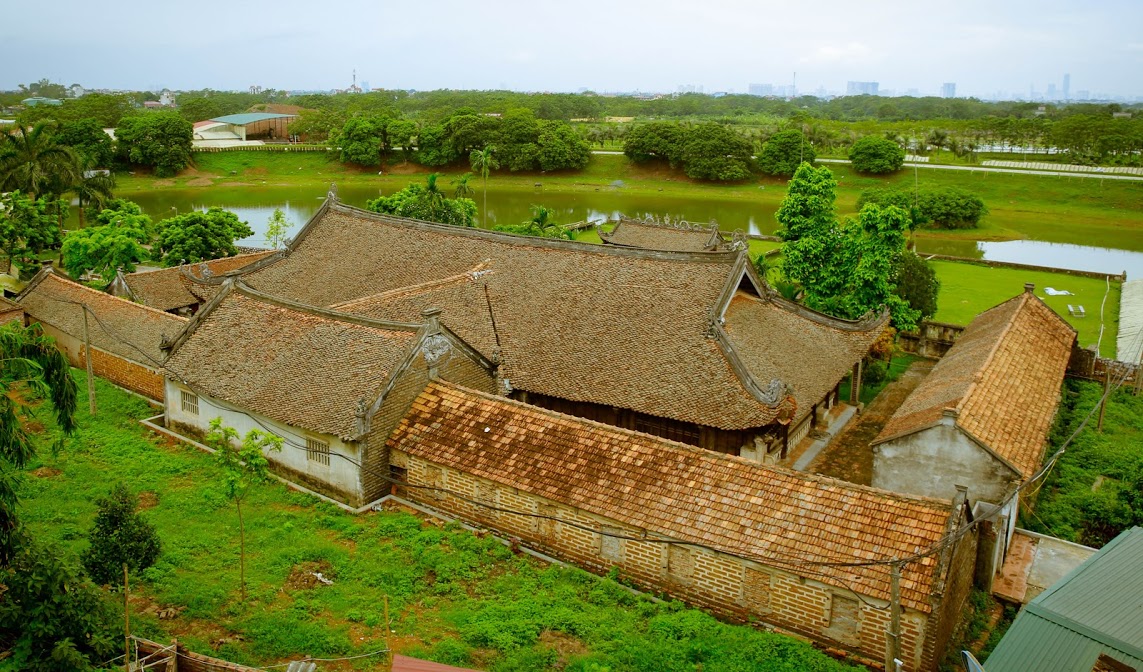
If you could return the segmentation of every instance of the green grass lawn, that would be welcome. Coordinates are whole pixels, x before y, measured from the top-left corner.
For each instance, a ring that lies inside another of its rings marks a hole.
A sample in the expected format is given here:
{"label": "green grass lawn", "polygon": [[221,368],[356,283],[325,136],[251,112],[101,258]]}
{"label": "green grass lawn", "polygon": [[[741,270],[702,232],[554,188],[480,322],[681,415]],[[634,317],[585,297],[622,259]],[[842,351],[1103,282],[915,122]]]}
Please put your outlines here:
{"label": "green grass lawn", "polygon": [[[1032,508],[1022,506],[1021,525],[1029,529],[1087,545],[1102,546],[1124,529],[1143,524],[1143,442],[1143,395],[1134,396],[1128,386],[1113,393],[1107,404],[1102,432],[1097,431],[1098,409],[1045,479]],[[1104,391],[1101,383],[1069,380],[1065,383],[1063,400],[1046,453],[1053,454],[1097,405]]]}
{"label": "green grass lawn", "polygon": [[[854,671],[802,642],[746,626],[732,626],[675,602],[661,604],[631,593],[615,581],[517,555],[493,539],[393,511],[356,516],[275,483],[254,489],[246,502],[248,602],[238,600],[238,534],[236,513],[219,484],[220,473],[209,454],[150,435],[136,421],[154,413],[144,402],[97,380],[98,416],[88,417],[83,372],[73,371],[80,388],[78,435],[55,457],[49,451],[51,414],[37,418],[49,427],[38,436],[42,458],[23,476],[21,516],[36,538],[60,544],[65,554],[83,554],[96,499],[120,480],[142,496],[147,519],[156,527],[164,547],[158,563],[133,580],[132,623],[134,633],[161,641],[176,637],[193,650],[252,665],[274,664],[304,656],[335,657],[384,649],[383,598],[389,596],[396,651],[443,662],[498,671],[566,670],[572,672],[695,670],[738,672],[791,670]],[[376,659],[364,659],[335,669],[378,669]],[[306,570],[320,570],[334,585],[315,585]],[[174,619],[158,620],[158,607],[180,610]]]}
{"label": "green grass lawn", "polygon": [[[958,186],[980,193],[990,210],[979,229],[956,231],[923,231],[919,238],[967,240],[1007,240],[1024,238],[1143,251],[1143,190],[1138,183],[1077,178],[956,171],[920,170],[917,174],[921,187]],[[274,186],[344,184],[367,184],[387,190],[396,190],[432,170],[417,165],[387,166],[379,177],[377,169],[354,168],[338,163],[335,153],[226,152],[195,155],[196,169],[170,179],[157,179],[143,174],[118,176],[118,193],[129,198],[131,192],[175,188],[209,188],[213,186],[267,185]],[[785,180],[765,177],[738,184],[698,183],[664,166],[640,166],[619,155],[595,155],[584,171],[540,174],[497,172],[489,180],[490,187],[500,190],[533,190],[537,181],[562,190],[590,192],[622,179],[625,193],[674,197],[750,200],[776,208],[785,193]],[[841,215],[852,213],[862,190],[873,187],[892,186],[912,188],[914,172],[906,169],[887,177],[857,175],[848,165],[830,164],[839,181],[838,204]],[[467,168],[462,166],[433,170],[449,175],[467,172]]]}
{"label": "green grass lawn", "polygon": [[[925,358],[907,353],[895,353],[886,369],[886,377],[879,382],[871,385],[867,380],[860,388],[859,401],[866,405],[870,404],[885,387],[899,378],[908,369],[911,364]],[[839,398],[848,403],[852,380],[852,373],[841,384],[839,391]]]}
{"label": "green grass lawn", "polygon": [[[1106,297],[1102,321],[1104,329],[1100,345],[1101,355],[1114,358],[1118,330],[1120,285],[1113,281],[1109,288],[1105,280],[1055,273],[990,267],[976,264],[941,261],[930,261],[941,283],[936,321],[966,325],[979,313],[1022,292],[1026,282],[1033,282],[1036,286],[1035,293],[1078,330],[1079,344],[1083,347],[1094,345],[1100,337],[1100,307]],[[1084,306],[1086,314],[1083,318],[1069,316],[1067,308],[1068,304]],[[1046,296],[1043,291],[1047,287],[1073,292],[1074,296]]]}

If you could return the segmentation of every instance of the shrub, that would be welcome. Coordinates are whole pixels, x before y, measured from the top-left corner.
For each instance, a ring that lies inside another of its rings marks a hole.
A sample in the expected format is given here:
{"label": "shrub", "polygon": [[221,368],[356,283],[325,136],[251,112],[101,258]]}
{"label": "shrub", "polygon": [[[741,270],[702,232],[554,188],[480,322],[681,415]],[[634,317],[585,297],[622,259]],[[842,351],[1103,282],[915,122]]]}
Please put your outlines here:
{"label": "shrub", "polygon": [[895,293],[907,302],[911,308],[920,311],[922,320],[931,317],[937,312],[940,283],[934,270],[929,263],[913,252],[907,251],[900,256],[896,268],[896,286]]}
{"label": "shrub", "polygon": [[161,543],[154,528],[137,511],[137,499],[124,484],[119,484],[112,489],[108,496],[99,500],[94,525],[89,535],[90,548],[83,561],[84,565],[92,579],[101,584],[122,584],[124,563],[133,572],[137,573],[150,567],[156,562],[161,550]]}
{"label": "shrub", "polygon": [[869,386],[875,386],[880,384],[885,381],[888,375],[888,369],[885,363],[881,361],[875,360],[868,363],[863,372],[862,377],[863,384]]}
{"label": "shrub", "polygon": [[855,170],[862,173],[883,174],[897,171],[903,166],[905,153],[904,149],[891,140],[872,136],[866,136],[855,142],[850,151],[849,158]]}
{"label": "shrub", "polygon": [[926,220],[931,221],[936,227],[950,229],[975,228],[983,215],[989,211],[980,197],[966,190],[954,187],[947,187],[937,189],[927,190],[920,195],[919,208]]}
{"label": "shrub", "polygon": [[799,130],[788,130],[777,133],[764,143],[757,160],[760,171],[766,174],[778,176],[791,177],[803,161],[812,164],[817,160],[813,147]]}

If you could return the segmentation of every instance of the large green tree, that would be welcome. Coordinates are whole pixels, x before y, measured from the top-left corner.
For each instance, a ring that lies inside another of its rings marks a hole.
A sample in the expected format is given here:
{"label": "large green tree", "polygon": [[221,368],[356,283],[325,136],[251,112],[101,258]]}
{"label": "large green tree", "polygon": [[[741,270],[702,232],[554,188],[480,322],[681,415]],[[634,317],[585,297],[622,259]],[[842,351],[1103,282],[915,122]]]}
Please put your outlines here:
{"label": "large green tree", "polygon": [[912,251],[905,251],[898,259],[896,273],[896,293],[908,303],[910,307],[919,312],[920,320],[930,318],[937,313],[940,284],[935,271],[927,261]]}
{"label": "large green tree", "polygon": [[57,196],[69,190],[71,185],[79,179],[81,172],[78,154],[71,148],[60,144],[55,134],[56,129],[54,123],[42,122],[29,129],[20,127],[6,133],[0,143],[0,191],[20,191],[33,198],[43,195]]}
{"label": "large green tree", "polygon": [[363,166],[375,166],[380,165],[385,137],[385,123],[383,119],[371,117],[355,117],[348,120],[337,135],[333,142],[340,148],[340,156],[342,162]]}
{"label": "large green tree", "polygon": [[139,211],[137,206],[130,202],[120,201],[116,204],[124,210],[105,210],[97,215],[96,225],[72,231],[66,236],[61,249],[61,263],[70,276],[78,279],[89,273],[96,273],[107,283],[111,282],[119,270],[134,272],[137,264],[148,258],[149,252],[145,246],[150,243],[153,233],[150,219]]}
{"label": "large green tree", "polygon": [[153,246],[153,255],[167,267],[210,260],[224,257],[235,256],[238,252],[235,242],[240,239],[252,236],[254,232],[246,222],[240,220],[235,213],[211,206],[207,211],[195,211],[161,221],[158,225],[158,233]]}
{"label": "large green tree", "polygon": [[623,147],[625,156],[638,163],[654,160],[667,161],[673,168],[681,160],[685,129],[682,125],[674,122],[652,122],[635,126],[626,134]]}
{"label": "large green tree", "polygon": [[586,167],[590,159],[590,145],[566,123],[561,121],[541,121],[539,134],[537,139],[539,168],[544,171],[563,170],[581,170]]}
{"label": "large green tree", "polygon": [[132,163],[153,167],[157,176],[164,177],[173,176],[191,164],[193,125],[175,112],[150,112],[122,119],[115,133],[120,154]]}
{"label": "large green tree", "polygon": [[55,248],[60,242],[60,233],[49,201],[42,197],[34,200],[17,191],[0,196],[0,249],[5,253],[6,259],[3,269],[6,273],[13,263],[22,271],[31,272],[38,268],[37,256],[45,250]]}
{"label": "large green tree", "polygon": [[751,176],[754,163],[751,143],[736,132],[720,124],[714,123],[708,123],[695,126],[687,131],[681,157],[684,171],[689,178],[719,181],[738,181],[747,179]]}
{"label": "large green tree", "polygon": [[56,134],[56,140],[58,144],[72,148],[79,157],[81,165],[92,168],[110,168],[114,157],[114,147],[112,138],[103,129],[96,119],[85,118],[74,121],[62,122]]}
{"label": "large green tree", "polygon": [[813,164],[816,159],[813,147],[800,130],[792,129],[773,134],[763,145],[758,157],[759,168],[763,173],[776,176],[791,177],[802,162]]}
{"label": "large green tree", "polygon": [[873,136],[866,136],[854,143],[849,153],[849,158],[855,171],[863,173],[880,174],[895,172],[902,167],[905,155],[904,149],[894,141],[885,138]]}

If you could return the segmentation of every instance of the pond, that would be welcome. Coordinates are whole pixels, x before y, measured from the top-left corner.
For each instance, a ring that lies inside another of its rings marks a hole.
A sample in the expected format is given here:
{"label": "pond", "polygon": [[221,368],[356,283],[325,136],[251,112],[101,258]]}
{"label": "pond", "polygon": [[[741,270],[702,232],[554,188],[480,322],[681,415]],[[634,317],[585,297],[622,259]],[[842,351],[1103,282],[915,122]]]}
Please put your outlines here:
{"label": "pond", "polygon": [[[598,192],[563,192],[538,189],[534,191],[488,191],[488,226],[519,223],[531,218],[531,205],[541,204],[553,211],[555,221],[562,223],[616,218],[620,216],[666,215],[702,223],[716,221],[724,232],[743,228],[751,234],[773,234],[776,228],[773,206],[740,200],[694,199],[624,193],[621,188],[607,188]],[[264,247],[266,222],[276,208],[281,208],[292,225],[291,236],[317,211],[325,197],[325,187],[253,187],[148,191],[130,195],[153,218],[158,220],[180,213],[216,205],[230,210],[249,223],[255,234],[239,244]],[[1130,278],[1143,278],[1143,253],[1122,250],[1027,240],[1000,242],[923,239],[918,241],[918,252],[1118,274],[1126,269]],[[363,208],[367,201],[380,195],[376,187],[344,186],[339,189],[341,201]],[[478,189],[475,199],[479,208],[484,201]]]}

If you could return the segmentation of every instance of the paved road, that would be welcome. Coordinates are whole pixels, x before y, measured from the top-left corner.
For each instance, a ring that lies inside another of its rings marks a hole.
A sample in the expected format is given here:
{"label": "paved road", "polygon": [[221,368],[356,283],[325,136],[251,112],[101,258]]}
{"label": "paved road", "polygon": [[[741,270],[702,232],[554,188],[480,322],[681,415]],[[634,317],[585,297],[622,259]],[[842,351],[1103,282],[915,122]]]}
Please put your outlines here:
{"label": "paved road", "polygon": [[[963,171],[1018,174],[1040,176],[1051,176],[1114,180],[1143,181],[1143,177],[1138,176],[1099,174],[1035,170],[966,166],[938,165],[922,163],[905,163],[904,168],[915,167],[925,169]],[[823,163],[850,164],[850,160],[840,159],[825,159],[819,158],[816,162]]]}

